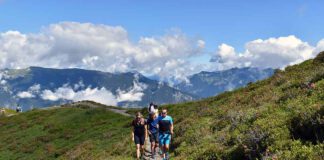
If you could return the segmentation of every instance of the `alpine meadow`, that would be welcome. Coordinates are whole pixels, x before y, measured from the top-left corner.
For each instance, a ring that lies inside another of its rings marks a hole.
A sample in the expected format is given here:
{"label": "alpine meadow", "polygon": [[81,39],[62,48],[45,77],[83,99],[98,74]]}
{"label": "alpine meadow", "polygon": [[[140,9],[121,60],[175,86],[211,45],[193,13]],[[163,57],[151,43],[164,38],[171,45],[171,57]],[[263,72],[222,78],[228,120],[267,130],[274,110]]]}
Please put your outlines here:
{"label": "alpine meadow", "polygon": [[[171,146],[171,155],[176,159],[288,159],[323,159],[324,153],[324,129],[323,125],[324,117],[324,51],[314,59],[308,60],[300,64],[287,67],[283,70],[276,70],[274,75],[270,78],[249,84],[248,86],[198,101],[165,106],[174,118],[175,124],[174,142]],[[132,159],[134,152],[130,138],[130,118],[108,110],[111,108],[115,108],[92,102],[79,102],[48,109],[36,109],[7,117],[1,117],[0,122],[0,159]],[[147,109],[123,109],[132,115],[139,110],[147,114]]]}
{"label": "alpine meadow", "polygon": [[143,0],[85,0],[81,1],[51,0],[0,0],[0,160],[324,160],[324,23],[323,0],[260,0],[241,1],[237,0],[165,0],[161,1]]}

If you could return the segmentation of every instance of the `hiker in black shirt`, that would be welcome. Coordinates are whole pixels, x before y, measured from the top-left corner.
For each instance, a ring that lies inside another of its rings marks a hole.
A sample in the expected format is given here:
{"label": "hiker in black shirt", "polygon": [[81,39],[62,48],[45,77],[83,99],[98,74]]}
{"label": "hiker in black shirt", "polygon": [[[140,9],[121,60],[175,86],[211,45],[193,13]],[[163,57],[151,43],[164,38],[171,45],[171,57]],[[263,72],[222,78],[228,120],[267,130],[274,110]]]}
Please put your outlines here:
{"label": "hiker in black shirt", "polygon": [[132,132],[132,141],[134,141],[136,145],[137,160],[138,159],[140,159],[141,155],[144,154],[144,147],[145,139],[147,136],[147,131],[146,122],[141,113],[139,111],[136,115],[136,117],[132,122],[132,127],[133,125]]}

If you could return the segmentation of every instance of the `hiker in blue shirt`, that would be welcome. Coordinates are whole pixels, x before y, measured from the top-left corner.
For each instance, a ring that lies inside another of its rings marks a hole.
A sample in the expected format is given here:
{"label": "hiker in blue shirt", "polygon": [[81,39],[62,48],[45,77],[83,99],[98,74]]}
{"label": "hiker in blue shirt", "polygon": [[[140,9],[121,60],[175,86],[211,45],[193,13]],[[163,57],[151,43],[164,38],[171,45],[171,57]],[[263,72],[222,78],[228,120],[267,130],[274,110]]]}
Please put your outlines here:
{"label": "hiker in blue shirt", "polygon": [[167,115],[167,109],[163,109],[161,114],[162,115],[158,117],[159,133],[159,143],[162,150],[163,158],[164,160],[169,159],[169,148],[171,140],[171,136],[173,135],[173,121],[172,117]]}
{"label": "hiker in blue shirt", "polygon": [[156,116],[156,112],[150,112],[149,114],[149,118],[147,119],[148,133],[151,145],[151,152],[153,160],[155,158],[156,150],[158,147],[159,139],[158,134],[159,136],[158,129],[158,117]]}

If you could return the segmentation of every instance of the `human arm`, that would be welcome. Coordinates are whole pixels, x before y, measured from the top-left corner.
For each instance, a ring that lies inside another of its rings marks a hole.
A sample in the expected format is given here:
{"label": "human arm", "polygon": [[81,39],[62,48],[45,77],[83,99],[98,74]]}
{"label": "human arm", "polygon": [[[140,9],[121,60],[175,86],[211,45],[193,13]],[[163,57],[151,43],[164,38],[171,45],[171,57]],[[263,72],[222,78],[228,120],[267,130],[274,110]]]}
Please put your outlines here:
{"label": "human arm", "polygon": [[174,125],[174,123],[172,118],[171,117],[170,124],[171,122],[170,131],[173,136],[174,131],[173,133]]}
{"label": "human arm", "polygon": [[145,130],[145,138],[149,137],[148,136],[148,132],[149,132],[147,128],[147,125],[144,126]]}
{"label": "human arm", "polygon": [[148,128],[150,127],[148,125],[146,126],[147,130],[146,128],[148,135],[151,135],[152,134],[150,130]]}
{"label": "human arm", "polygon": [[133,121],[131,125],[132,126],[131,131],[131,136],[133,142],[134,140],[134,132]]}

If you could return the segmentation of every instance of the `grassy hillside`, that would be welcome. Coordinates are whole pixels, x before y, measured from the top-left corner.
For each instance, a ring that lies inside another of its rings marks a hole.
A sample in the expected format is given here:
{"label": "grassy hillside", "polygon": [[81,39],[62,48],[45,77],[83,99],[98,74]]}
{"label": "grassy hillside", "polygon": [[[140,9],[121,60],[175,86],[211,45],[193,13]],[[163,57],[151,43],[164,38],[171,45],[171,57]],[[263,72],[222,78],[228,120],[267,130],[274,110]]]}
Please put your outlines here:
{"label": "grassy hillside", "polygon": [[80,106],[72,108],[60,108],[45,110],[34,110],[14,116],[0,118],[0,159],[87,159],[128,159],[132,153],[130,149],[130,131],[129,126],[130,118],[108,111],[103,108],[90,108]]}
{"label": "grassy hillside", "polygon": [[238,89],[232,92],[227,92],[215,97],[196,102],[167,106],[170,115],[174,117],[175,124],[175,135],[173,143],[174,156],[178,159],[259,159],[263,158],[296,159],[324,159],[324,63],[324,51],[314,60],[309,60],[301,64],[288,67],[283,71],[277,70],[274,76],[268,79],[251,84],[244,88]]}
{"label": "grassy hillside", "polygon": [[[246,87],[230,92],[226,92],[218,96],[195,102],[164,106],[169,109],[169,114],[174,118],[175,126],[175,133],[172,144],[172,155],[174,159],[297,159],[324,159],[324,51],[316,59],[307,61],[301,64],[288,67],[283,71],[277,70],[273,77],[259,82],[250,84]],[[92,109],[85,106],[77,108],[61,108],[49,110],[39,110],[31,111],[14,116],[0,119],[0,159],[52,159],[56,158],[63,159],[130,159],[133,153],[129,136],[130,126],[129,127],[130,118],[113,113],[101,108]],[[129,113],[135,113],[137,110],[129,110]]]}

